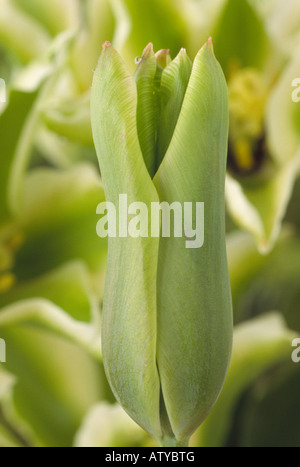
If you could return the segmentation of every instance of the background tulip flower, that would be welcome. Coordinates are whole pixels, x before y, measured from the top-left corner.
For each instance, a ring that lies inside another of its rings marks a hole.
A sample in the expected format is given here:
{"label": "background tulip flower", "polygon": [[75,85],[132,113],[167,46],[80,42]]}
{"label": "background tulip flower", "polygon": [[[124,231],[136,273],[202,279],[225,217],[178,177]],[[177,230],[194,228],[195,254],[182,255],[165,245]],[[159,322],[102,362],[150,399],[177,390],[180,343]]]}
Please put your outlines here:
{"label": "background tulip flower", "polygon": [[108,379],[117,398],[134,420],[165,445],[185,445],[193,432],[205,418],[214,404],[222,387],[230,358],[232,334],[231,298],[225,248],[224,195],[228,126],[227,88],[222,71],[213,54],[212,43],[210,39],[199,52],[193,65],[183,49],[173,62],[169,63],[168,51],[161,51],[155,56],[151,43],[147,46],[139,63],[134,80],[123,61],[110,43],[105,43],[94,78],[92,93],[92,127],[107,200],[119,207],[119,194],[127,194],[129,202],[141,201],[149,207],[155,202],[205,202],[205,240],[202,249],[186,249],[186,238],[141,236],[137,238],[109,238],[108,264],[102,322],[103,357]]}

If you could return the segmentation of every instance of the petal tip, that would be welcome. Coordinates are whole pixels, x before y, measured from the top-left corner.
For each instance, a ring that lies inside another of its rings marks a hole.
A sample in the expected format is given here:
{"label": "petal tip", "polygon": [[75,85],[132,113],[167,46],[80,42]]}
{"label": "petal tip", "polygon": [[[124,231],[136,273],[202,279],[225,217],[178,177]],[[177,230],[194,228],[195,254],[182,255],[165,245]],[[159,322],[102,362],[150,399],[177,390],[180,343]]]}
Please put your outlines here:
{"label": "petal tip", "polygon": [[214,52],[213,41],[212,37],[210,36],[207,41],[205,45],[206,47],[207,45],[208,51],[209,49],[212,53]]}
{"label": "petal tip", "polygon": [[154,53],[153,48],[153,44],[150,42],[145,48],[143,52],[142,58],[144,59],[148,57]]}
{"label": "petal tip", "polygon": [[102,45],[103,50],[105,51],[107,48],[112,47],[112,46],[111,42],[107,41],[105,41]]}
{"label": "petal tip", "polygon": [[162,49],[155,53],[156,60],[158,64],[159,65],[163,68],[165,68],[171,60],[170,54],[170,50],[168,49]]}

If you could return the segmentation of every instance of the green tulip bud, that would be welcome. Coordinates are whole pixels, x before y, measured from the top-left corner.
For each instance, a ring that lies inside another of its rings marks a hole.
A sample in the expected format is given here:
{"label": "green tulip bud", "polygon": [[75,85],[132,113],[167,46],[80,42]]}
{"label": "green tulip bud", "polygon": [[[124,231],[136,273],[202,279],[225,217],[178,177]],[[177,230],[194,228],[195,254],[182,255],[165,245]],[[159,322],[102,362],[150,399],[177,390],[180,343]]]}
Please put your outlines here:
{"label": "green tulip bud", "polygon": [[[225,78],[213,52],[212,43],[210,39],[202,48],[192,63],[183,49],[172,62],[167,50],[154,54],[151,44],[147,46],[140,60],[134,78],[129,72],[126,65],[110,43],[105,43],[94,77],[91,105],[93,135],[101,170],[108,208],[113,205],[118,216],[109,243],[106,285],[103,307],[102,337],[103,359],[107,376],[116,398],[134,420],[164,445],[186,445],[191,435],[208,414],[216,401],[223,385],[230,359],[232,340],[232,306],[225,245],[225,211],[224,192],[228,130],[228,98]],[[136,207],[124,216],[122,212],[124,199],[120,195],[126,195],[127,203]],[[164,224],[169,212],[169,236]],[[196,233],[200,221],[203,233],[198,238]],[[186,219],[186,213],[190,218],[193,210],[193,224]],[[160,207],[158,219],[154,214],[156,206]],[[134,224],[136,235],[128,235]]]}

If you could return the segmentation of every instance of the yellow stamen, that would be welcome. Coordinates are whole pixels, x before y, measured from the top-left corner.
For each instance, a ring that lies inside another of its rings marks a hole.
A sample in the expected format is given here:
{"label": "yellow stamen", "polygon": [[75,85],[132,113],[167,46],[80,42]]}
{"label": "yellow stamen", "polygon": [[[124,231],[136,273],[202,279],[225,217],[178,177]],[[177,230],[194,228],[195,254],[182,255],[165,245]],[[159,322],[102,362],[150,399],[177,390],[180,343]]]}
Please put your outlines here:
{"label": "yellow stamen", "polygon": [[11,273],[7,273],[0,276],[0,293],[5,293],[11,289],[14,285],[16,281],[16,277]]}
{"label": "yellow stamen", "polygon": [[239,167],[244,171],[248,171],[252,169],[254,164],[254,162],[252,154],[251,147],[249,143],[246,139],[241,139],[237,141],[236,141],[234,146],[234,150],[236,158],[237,158]]}

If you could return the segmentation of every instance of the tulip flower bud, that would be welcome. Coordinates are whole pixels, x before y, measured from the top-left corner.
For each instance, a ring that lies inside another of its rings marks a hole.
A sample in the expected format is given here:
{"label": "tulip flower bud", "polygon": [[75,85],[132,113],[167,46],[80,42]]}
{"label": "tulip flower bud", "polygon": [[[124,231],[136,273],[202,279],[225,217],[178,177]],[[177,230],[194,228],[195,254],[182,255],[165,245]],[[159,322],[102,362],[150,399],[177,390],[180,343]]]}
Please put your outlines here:
{"label": "tulip flower bud", "polygon": [[[108,380],[117,399],[132,418],[164,445],[187,445],[189,437],[206,417],[216,401],[224,381],[230,358],[232,339],[232,306],[225,245],[225,211],[224,192],[228,129],[228,100],[226,83],[221,69],[213,54],[212,43],[210,39],[198,53],[193,64],[183,49],[172,62],[168,56],[168,50],[155,54],[151,44],[146,47],[133,78],[123,60],[109,43],[104,44],[93,82],[91,108],[93,134],[105,190],[108,210],[113,205],[118,218],[109,241],[108,259],[102,330],[103,359]],[[125,217],[123,206],[124,194],[129,208]],[[137,234],[129,235],[135,225]],[[165,226],[168,213],[170,224]],[[156,217],[157,206],[160,216]]]}

